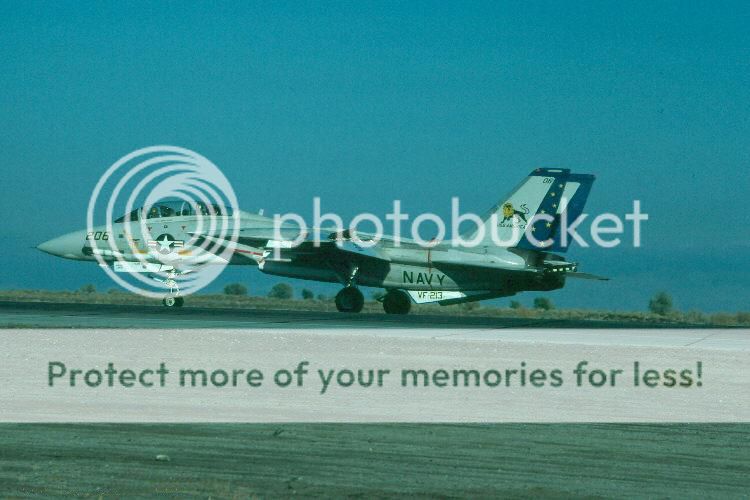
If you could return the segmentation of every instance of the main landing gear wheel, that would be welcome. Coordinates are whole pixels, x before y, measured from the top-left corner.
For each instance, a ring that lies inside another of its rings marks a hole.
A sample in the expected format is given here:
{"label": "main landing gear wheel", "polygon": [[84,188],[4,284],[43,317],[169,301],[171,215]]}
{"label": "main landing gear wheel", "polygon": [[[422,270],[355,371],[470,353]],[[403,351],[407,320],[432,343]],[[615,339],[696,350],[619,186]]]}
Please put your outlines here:
{"label": "main landing gear wheel", "polygon": [[410,311],[411,305],[411,300],[408,294],[401,290],[392,290],[387,292],[383,300],[383,305],[384,311],[388,314],[406,314]]}
{"label": "main landing gear wheel", "polygon": [[364,303],[364,297],[357,287],[344,287],[335,297],[335,302],[337,310],[341,312],[348,312],[357,313],[362,310]]}
{"label": "main landing gear wheel", "polygon": [[184,298],[182,297],[169,295],[163,299],[163,305],[171,308],[176,307],[178,308],[184,306]]}

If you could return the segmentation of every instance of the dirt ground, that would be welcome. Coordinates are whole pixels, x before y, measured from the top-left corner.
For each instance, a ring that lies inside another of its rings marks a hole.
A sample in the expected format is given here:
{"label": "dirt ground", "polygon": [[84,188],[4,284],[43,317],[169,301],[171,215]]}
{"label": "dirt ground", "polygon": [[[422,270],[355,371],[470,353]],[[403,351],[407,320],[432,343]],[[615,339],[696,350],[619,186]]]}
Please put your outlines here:
{"label": "dirt ground", "polygon": [[352,424],[234,425],[60,425],[0,424],[0,494],[4,497],[65,496],[110,498],[140,496],[223,498],[308,496],[350,496],[373,497],[413,496],[468,497],[502,496],[523,497],[744,497],[750,490],[750,425],[621,425],[617,424],[545,425],[508,424],[488,425],[356,425]]}

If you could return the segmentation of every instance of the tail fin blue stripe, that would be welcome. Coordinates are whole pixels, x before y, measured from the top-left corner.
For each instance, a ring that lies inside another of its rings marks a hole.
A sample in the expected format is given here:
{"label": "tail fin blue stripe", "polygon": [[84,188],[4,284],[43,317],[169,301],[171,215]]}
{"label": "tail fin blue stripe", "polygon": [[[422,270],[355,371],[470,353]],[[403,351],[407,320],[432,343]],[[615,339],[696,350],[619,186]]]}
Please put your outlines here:
{"label": "tail fin blue stripe", "polygon": [[[570,174],[568,182],[576,182],[580,184],[578,189],[569,201],[565,210],[568,225],[572,224],[582,214],[595,178],[595,176],[590,174]],[[566,252],[571,242],[569,237],[567,246],[562,246],[559,229],[559,227],[557,227],[553,239],[554,243],[550,248],[551,251]]]}
{"label": "tail fin blue stripe", "polygon": [[[560,230],[562,213],[564,213],[569,226],[582,214],[590,192],[595,176],[588,174],[568,174],[565,179],[556,179],[556,183],[548,192],[538,210],[537,214],[549,215],[553,216],[553,221],[537,220],[527,228],[517,247],[524,249],[563,252],[567,251],[570,241],[566,247],[561,244]],[[561,213],[558,208],[561,202],[561,196],[567,184],[571,183],[579,184],[577,189],[565,206]],[[547,246],[540,246],[530,241],[529,234],[538,242],[552,242]]]}

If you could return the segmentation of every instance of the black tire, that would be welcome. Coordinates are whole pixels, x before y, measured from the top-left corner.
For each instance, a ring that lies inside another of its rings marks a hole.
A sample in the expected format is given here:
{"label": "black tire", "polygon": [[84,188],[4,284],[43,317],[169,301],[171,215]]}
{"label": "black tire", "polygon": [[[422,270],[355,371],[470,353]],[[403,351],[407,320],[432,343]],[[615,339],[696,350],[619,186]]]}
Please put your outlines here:
{"label": "black tire", "polygon": [[175,307],[181,308],[184,304],[184,298],[182,297],[176,297],[175,300]]}
{"label": "black tire", "polygon": [[383,305],[384,311],[388,314],[407,314],[411,308],[411,300],[408,294],[401,290],[390,290],[385,296],[383,300]]}
{"label": "black tire", "polygon": [[335,303],[338,311],[343,312],[357,313],[362,310],[364,303],[364,297],[357,287],[345,287],[335,296]]}
{"label": "black tire", "polygon": [[175,297],[170,295],[170,296],[165,297],[162,302],[164,306],[171,308],[175,307],[179,307],[180,306],[176,306],[178,297]]}

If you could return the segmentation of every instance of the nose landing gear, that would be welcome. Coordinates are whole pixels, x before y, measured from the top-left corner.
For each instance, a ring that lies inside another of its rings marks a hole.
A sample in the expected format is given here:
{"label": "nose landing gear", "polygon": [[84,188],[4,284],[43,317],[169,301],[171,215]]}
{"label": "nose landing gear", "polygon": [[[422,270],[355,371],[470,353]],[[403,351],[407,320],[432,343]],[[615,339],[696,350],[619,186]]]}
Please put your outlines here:
{"label": "nose landing gear", "polygon": [[182,297],[170,294],[162,300],[164,306],[169,307],[182,307],[184,304],[184,298]]}
{"label": "nose landing gear", "polygon": [[184,298],[179,295],[179,288],[178,284],[174,278],[174,274],[170,273],[166,279],[161,279],[155,276],[151,276],[153,279],[162,283],[169,288],[169,294],[162,300],[163,306],[171,308],[181,308],[184,304]]}

